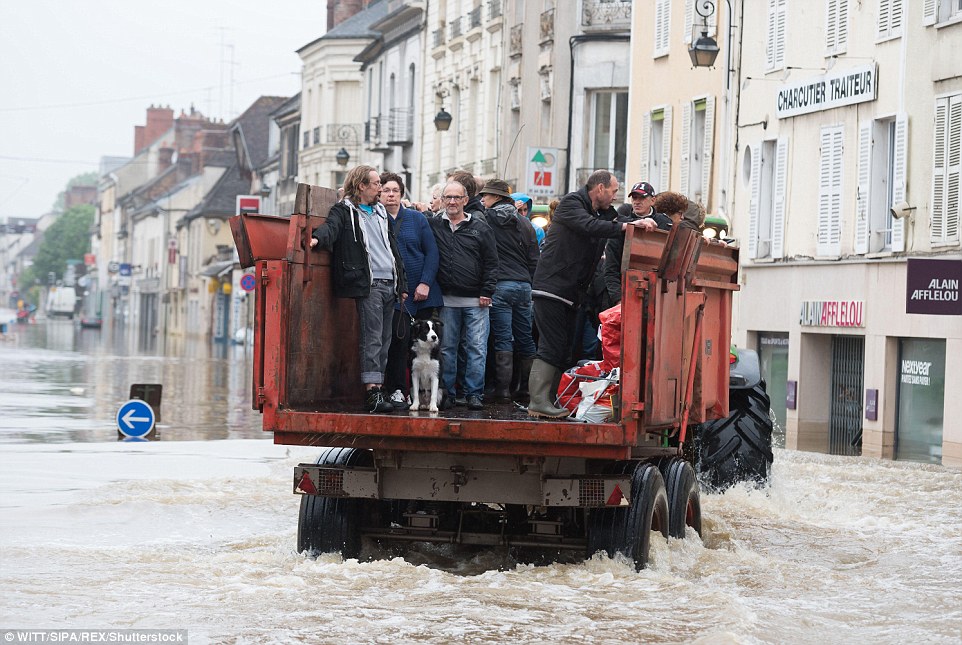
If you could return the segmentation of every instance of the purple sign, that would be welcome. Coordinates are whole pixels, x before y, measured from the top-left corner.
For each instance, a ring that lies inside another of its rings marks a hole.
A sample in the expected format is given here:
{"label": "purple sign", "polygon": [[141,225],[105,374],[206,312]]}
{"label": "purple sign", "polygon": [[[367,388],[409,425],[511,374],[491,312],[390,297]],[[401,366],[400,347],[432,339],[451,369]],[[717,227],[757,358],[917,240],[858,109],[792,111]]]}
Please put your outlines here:
{"label": "purple sign", "polygon": [[797,381],[791,380],[787,380],[786,397],[786,405],[787,409],[796,409],[796,403]]}
{"label": "purple sign", "polygon": [[962,283],[962,260],[909,259],[907,269],[906,294],[906,313],[937,315],[962,315],[962,299],[960,299],[960,283]]}
{"label": "purple sign", "polygon": [[865,416],[866,420],[877,421],[877,413],[878,391],[877,389],[867,389],[865,399]]}

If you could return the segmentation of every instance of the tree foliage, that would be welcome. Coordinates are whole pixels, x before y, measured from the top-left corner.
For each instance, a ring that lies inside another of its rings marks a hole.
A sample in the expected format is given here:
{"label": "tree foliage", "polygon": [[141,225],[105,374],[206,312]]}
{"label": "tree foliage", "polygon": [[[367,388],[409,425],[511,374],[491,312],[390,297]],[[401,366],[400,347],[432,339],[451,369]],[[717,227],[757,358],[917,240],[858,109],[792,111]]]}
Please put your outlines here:
{"label": "tree foliage", "polygon": [[44,232],[44,236],[32,265],[21,278],[21,285],[32,285],[35,279],[39,279],[42,283],[46,283],[48,274],[53,272],[58,280],[62,279],[67,266],[67,261],[71,259],[82,260],[85,254],[90,252],[91,244],[90,230],[95,216],[95,208],[91,205],[78,205],[65,212]]}

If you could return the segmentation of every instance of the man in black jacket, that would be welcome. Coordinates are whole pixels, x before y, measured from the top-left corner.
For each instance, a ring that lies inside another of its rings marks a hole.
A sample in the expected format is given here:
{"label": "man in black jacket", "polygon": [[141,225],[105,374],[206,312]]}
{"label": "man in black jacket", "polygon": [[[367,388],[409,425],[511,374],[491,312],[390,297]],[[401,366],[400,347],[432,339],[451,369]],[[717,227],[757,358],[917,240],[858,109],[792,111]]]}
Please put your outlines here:
{"label": "man in black jacket", "polygon": [[629,224],[615,221],[618,214],[611,205],[620,184],[613,174],[605,170],[598,170],[591,175],[583,188],[564,196],[555,212],[548,230],[540,262],[534,277],[533,289],[535,320],[540,336],[537,356],[532,365],[529,380],[530,403],[528,408],[529,416],[557,418],[567,416],[568,410],[556,407],[553,403],[557,380],[569,364],[578,308],[588,290],[603,251],[602,240],[623,235]]}
{"label": "man in black jacket", "polygon": [[444,330],[442,341],[442,379],[450,401],[455,398],[458,347],[463,344],[466,356],[464,381],[462,385],[469,409],[478,410],[483,408],[484,375],[489,327],[489,309],[497,281],[498,259],[495,238],[490,228],[481,218],[465,212],[464,207],[468,200],[466,188],[459,183],[451,181],[446,184],[442,193],[445,209],[443,214],[429,219],[439,252],[439,266],[437,277],[443,296],[444,304],[441,314]]}
{"label": "man in black jacket", "polygon": [[497,282],[490,313],[490,317],[495,356],[495,381],[494,398],[503,401],[509,401],[515,351],[519,356],[518,371],[526,384],[536,349],[532,336],[531,301],[531,283],[539,260],[540,252],[535,231],[529,220],[521,216],[515,206],[507,183],[499,179],[488,180],[479,193],[481,200],[486,208],[485,219],[494,234],[497,244],[499,263]]}
{"label": "man in black jacket", "polygon": [[388,225],[388,215],[378,200],[381,187],[380,176],[372,166],[360,165],[349,171],[344,184],[345,197],[331,208],[325,222],[312,232],[311,246],[333,251],[332,269],[335,296],[355,299],[358,314],[360,345],[361,379],[365,387],[368,412],[386,413],[395,411],[383,392],[384,375],[391,339],[394,305],[407,297],[404,269],[393,233]]}
{"label": "man in black jacket", "polygon": [[[650,231],[655,229],[668,230],[672,227],[672,219],[663,213],[656,212],[653,206],[656,192],[650,183],[642,181],[633,185],[629,193],[630,203],[619,206],[617,210],[620,222],[634,222],[645,230]],[[619,303],[621,299],[621,268],[625,239],[623,235],[608,240],[605,248],[604,271],[604,278],[609,300],[613,305]]]}

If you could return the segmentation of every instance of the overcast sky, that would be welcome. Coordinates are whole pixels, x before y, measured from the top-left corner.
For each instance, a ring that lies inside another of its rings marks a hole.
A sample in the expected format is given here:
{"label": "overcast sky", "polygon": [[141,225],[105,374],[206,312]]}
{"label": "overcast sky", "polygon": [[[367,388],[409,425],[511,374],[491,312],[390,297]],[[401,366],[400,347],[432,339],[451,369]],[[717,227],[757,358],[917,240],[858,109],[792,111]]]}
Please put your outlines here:
{"label": "overcast sky", "polygon": [[[69,179],[78,174],[97,170],[101,155],[132,156],[134,126],[145,124],[146,108],[152,104],[169,105],[176,114],[192,105],[206,115],[230,120],[261,95],[291,96],[299,90],[300,60],[295,51],[325,32],[326,0],[0,0],[0,221],[17,217],[37,217],[49,210]],[[233,98],[230,81],[231,44],[233,48]]]}

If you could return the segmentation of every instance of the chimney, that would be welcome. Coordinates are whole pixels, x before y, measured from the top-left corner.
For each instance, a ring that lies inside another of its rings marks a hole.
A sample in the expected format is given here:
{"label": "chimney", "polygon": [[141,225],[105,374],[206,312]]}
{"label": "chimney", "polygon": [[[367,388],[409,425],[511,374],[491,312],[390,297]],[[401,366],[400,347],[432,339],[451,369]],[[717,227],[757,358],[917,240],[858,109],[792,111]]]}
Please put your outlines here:
{"label": "chimney", "polygon": [[360,11],[365,8],[366,0],[335,0],[336,4],[334,8],[333,19],[333,26],[337,26]]}
{"label": "chimney", "polygon": [[333,27],[334,15],[334,11],[336,0],[328,0],[327,4],[326,27],[326,31],[330,31]]}
{"label": "chimney", "polygon": [[158,150],[158,174],[166,170],[171,166],[174,149],[169,147],[163,147]]}
{"label": "chimney", "polygon": [[135,132],[135,138],[134,155],[138,154],[145,146],[144,143],[145,126],[134,126]]}

